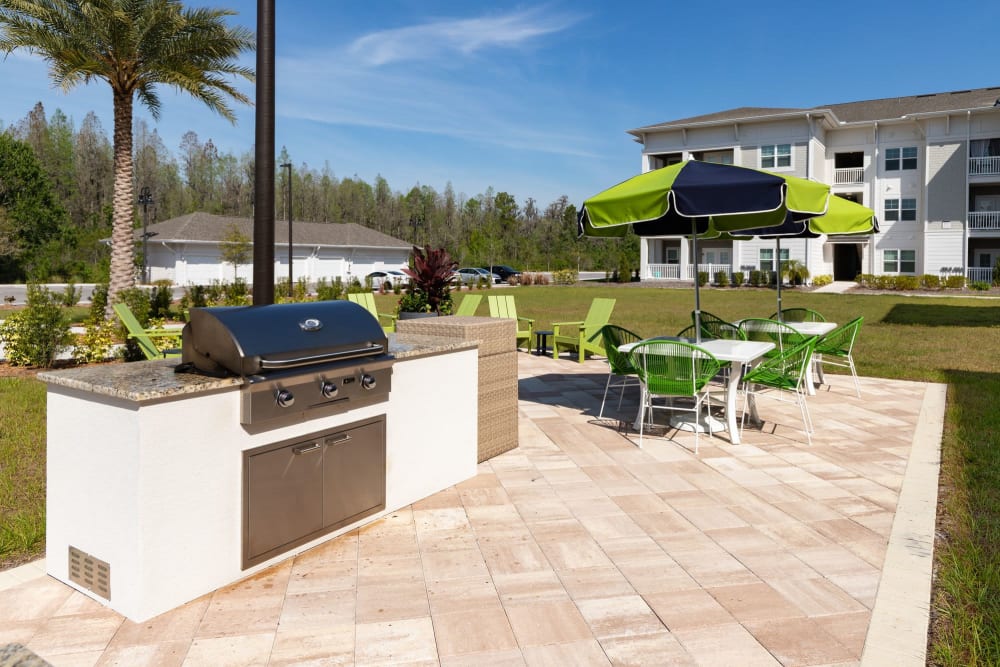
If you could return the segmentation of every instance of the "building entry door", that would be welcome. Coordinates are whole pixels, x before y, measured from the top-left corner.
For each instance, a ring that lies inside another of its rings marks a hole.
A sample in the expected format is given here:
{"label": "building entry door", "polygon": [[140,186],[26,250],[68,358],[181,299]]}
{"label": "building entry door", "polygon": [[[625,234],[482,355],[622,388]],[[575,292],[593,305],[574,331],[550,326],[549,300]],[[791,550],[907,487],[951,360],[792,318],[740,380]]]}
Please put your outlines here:
{"label": "building entry door", "polygon": [[861,266],[862,246],[858,244],[843,243],[834,245],[834,280],[841,281],[853,281],[861,272]]}

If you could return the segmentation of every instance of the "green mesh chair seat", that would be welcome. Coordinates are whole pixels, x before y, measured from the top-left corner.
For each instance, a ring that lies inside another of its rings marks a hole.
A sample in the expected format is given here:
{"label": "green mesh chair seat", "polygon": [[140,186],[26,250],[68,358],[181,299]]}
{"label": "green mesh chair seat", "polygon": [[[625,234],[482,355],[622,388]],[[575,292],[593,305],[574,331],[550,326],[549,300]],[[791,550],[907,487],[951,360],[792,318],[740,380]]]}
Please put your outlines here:
{"label": "green mesh chair seat", "polygon": [[[620,410],[625,388],[630,385],[639,385],[638,375],[628,353],[623,353],[618,349],[621,345],[638,342],[642,338],[633,332],[615,325],[607,324],[600,331],[609,367],[609,373],[598,419],[602,419],[608,391],[612,387],[616,387],[621,389],[618,408]],[[612,380],[616,377],[621,379],[612,385]]]}
{"label": "green mesh chair seat", "polygon": [[[651,423],[654,409],[694,412],[696,421],[700,415],[702,405],[709,407],[707,386],[722,366],[719,360],[705,349],[692,344],[678,341],[651,340],[637,344],[629,353],[631,364],[635,367],[643,389],[639,445],[641,449],[647,412]],[[684,397],[694,399],[694,408],[686,408],[672,402],[665,406],[654,405],[653,398],[679,398]],[[695,453],[698,453],[699,431],[695,428]],[[711,418],[708,423],[711,430]]]}
{"label": "green mesh chair seat", "polygon": [[765,355],[768,358],[780,356],[785,350],[798,345],[813,337],[801,334],[787,324],[770,319],[750,318],[741,321],[738,325],[746,340],[766,342],[771,342],[775,344],[775,349]]}
{"label": "green mesh chair seat", "polygon": [[777,312],[772,314],[769,319],[791,322],[826,322],[825,316],[814,310],[806,308],[788,308],[780,311],[780,319]]}
{"label": "green mesh chair seat", "polygon": [[818,338],[815,347],[815,357],[816,365],[820,368],[825,364],[849,368],[854,382],[857,395],[860,399],[860,386],[852,354],[855,342],[863,321],[863,317],[859,317]]}
{"label": "green mesh chair seat", "polygon": [[809,337],[804,342],[788,348],[779,355],[764,359],[760,364],[748,370],[743,376],[744,390],[744,408],[741,423],[741,433],[746,419],[748,402],[751,397],[765,396],[784,402],[793,402],[798,406],[801,414],[807,441],[811,445],[812,424],[806,403],[807,390],[806,383],[806,372],[816,345],[816,337]]}

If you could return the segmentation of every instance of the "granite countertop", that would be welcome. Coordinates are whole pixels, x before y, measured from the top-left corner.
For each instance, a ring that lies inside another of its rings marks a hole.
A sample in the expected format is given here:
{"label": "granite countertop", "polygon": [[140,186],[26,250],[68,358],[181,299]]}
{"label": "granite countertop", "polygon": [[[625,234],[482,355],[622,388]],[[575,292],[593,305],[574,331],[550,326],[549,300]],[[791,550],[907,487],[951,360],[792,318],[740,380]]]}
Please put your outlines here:
{"label": "granite countertop", "polygon": [[[244,379],[238,376],[219,378],[189,373],[175,373],[174,369],[180,362],[179,357],[160,360],[118,364],[105,364],[38,373],[38,379],[50,385],[66,387],[136,402],[144,402],[207,392],[243,385]],[[476,349],[476,341],[464,341],[434,336],[404,334],[399,336],[392,334],[389,338],[389,353],[399,361],[465,349]]]}

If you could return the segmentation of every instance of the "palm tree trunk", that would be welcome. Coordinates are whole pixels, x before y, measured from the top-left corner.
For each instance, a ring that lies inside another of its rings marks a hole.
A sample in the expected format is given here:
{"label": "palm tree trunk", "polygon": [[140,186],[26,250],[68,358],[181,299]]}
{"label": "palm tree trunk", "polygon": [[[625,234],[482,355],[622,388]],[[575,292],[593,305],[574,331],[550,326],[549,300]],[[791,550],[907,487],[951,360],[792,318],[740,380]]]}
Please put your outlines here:
{"label": "palm tree trunk", "polygon": [[133,98],[131,92],[123,93],[116,90],[113,94],[114,134],[114,174],[113,219],[108,301],[105,313],[106,320],[113,316],[112,307],[119,292],[134,286],[135,276],[133,230],[133,209],[134,195],[132,146],[133,142],[132,123]]}

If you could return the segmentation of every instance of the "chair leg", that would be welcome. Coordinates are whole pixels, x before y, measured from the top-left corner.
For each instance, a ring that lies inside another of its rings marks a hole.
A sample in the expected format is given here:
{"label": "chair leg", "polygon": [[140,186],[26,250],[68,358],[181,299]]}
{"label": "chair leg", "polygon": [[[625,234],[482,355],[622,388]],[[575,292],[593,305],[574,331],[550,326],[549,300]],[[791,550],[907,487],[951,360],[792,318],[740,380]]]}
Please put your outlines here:
{"label": "chair leg", "polygon": [[797,398],[799,405],[807,438],[807,442],[810,447],[812,445],[811,436],[813,429],[811,420],[806,403],[805,396],[796,392]]}
{"label": "chair leg", "polygon": [[606,386],[599,414],[599,419],[603,419],[603,411],[605,406],[607,394],[609,390],[610,386],[611,379],[614,374],[609,372],[606,384]]}
{"label": "chair leg", "polygon": [[[640,421],[640,431],[638,448],[642,448],[644,428],[647,406],[647,391],[643,385],[641,398]],[[650,401],[649,409],[651,410],[651,399]]]}
{"label": "chair leg", "polygon": [[858,378],[854,361],[852,356],[848,355],[847,357],[855,386],[857,397],[861,398],[860,385]]}

